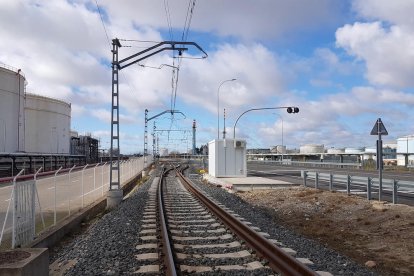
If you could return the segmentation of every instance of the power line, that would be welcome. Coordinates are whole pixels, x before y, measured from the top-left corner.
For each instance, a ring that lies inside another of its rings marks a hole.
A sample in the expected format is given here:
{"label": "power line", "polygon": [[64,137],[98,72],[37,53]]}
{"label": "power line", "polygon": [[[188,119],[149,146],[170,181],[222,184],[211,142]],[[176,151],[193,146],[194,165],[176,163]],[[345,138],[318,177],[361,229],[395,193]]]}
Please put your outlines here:
{"label": "power line", "polygon": [[[196,0],[189,0],[189,4],[188,4],[186,17],[183,30],[182,37],[182,41],[186,41],[188,36],[189,31],[193,15],[196,2]],[[173,77],[174,85],[172,93],[172,100],[171,98],[172,104],[171,109],[175,109],[176,100],[178,88],[179,70],[182,62],[181,55],[179,58],[176,75],[174,74],[175,72],[173,71]],[[173,58],[173,64],[174,62],[174,56]]]}
{"label": "power line", "polygon": [[172,29],[171,18],[169,9],[168,0],[164,0],[164,5],[167,21],[168,27],[169,25],[170,40],[173,41],[173,36]]}
{"label": "power line", "polygon": [[188,5],[186,18],[183,31],[182,38],[183,41],[186,41],[187,39],[188,34],[191,23],[192,18],[194,9],[196,2],[196,0],[189,0],[189,5]]}
{"label": "power line", "polygon": [[100,17],[103,27],[108,43],[110,48],[111,48],[111,43],[106,29],[103,18],[100,8],[98,4],[98,2],[99,1],[95,0],[96,5],[99,13]]}

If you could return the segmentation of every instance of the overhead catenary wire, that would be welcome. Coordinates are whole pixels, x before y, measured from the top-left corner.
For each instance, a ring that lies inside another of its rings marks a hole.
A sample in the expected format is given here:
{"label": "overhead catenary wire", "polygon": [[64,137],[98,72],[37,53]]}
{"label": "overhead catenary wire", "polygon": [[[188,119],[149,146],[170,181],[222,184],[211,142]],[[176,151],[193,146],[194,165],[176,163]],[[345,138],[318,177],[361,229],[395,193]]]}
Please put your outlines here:
{"label": "overhead catenary wire", "polygon": [[95,1],[99,15],[100,15],[101,22],[107,39],[110,49],[111,49],[111,40],[109,38],[106,28],[103,18],[101,10],[98,3],[98,0],[95,0]]}
{"label": "overhead catenary wire", "polygon": [[196,0],[189,0],[189,4],[187,10],[186,18],[183,30],[182,39],[182,41],[186,41],[189,31],[193,14],[195,5],[196,4]]}
{"label": "overhead catenary wire", "polygon": [[[188,36],[193,15],[196,2],[196,0],[189,0],[189,3],[187,9],[186,17],[183,30],[182,37],[182,41],[186,41]],[[176,105],[176,101],[178,88],[179,73],[182,61],[181,54],[178,58],[178,63],[176,73],[173,69],[173,74],[172,78],[174,83],[173,91],[172,92],[171,107],[174,111]],[[175,59],[173,55],[173,64],[175,63]]]}
{"label": "overhead catenary wire", "polygon": [[172,30],[171,17],[169,7],[168,0],[164,0],[164,7],[166,15],[167,22],[169,29],[170,36],[170,40],[173,41],[173,34]]}

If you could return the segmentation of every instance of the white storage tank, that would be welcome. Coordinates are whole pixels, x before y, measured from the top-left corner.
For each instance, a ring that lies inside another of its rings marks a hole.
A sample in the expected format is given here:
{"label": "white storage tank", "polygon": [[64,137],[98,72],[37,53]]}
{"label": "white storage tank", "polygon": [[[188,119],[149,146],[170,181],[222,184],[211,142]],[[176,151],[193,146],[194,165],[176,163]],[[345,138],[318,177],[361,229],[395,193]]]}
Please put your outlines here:
{"label": "white storage tank", "polygon": [[300,146],[300,153],[303,154],[320,153],[324,153],[324,145],[311,144],[307,144],[307,145]]}
{"label": "white storage tank", "polygon": [[397,165],[399,166],[414,165],[414,135],[409,135],[407,136],[398,138],[397,141]]}
{"label": "white storage tank", "polygon": [[271,153],[282,154],[286,154],[286,146],[282,145],[284,146],[280,145],[279,145],[272,147],[270,150]]}
{"label": "white storage tank", "polygon": [[367,160],[371,159],[376,160],[376,151],[377,153],[376,147],[366,147],[365,150],[363,157],[363,160]]}
{"label": "white storage tank", "polygon": [[345,152],[345,149],[343,148],[329,148],[327,151],[328,154],[341,154]]}
{"label": "white storage tank", "polygon": [[364,152],[364,148],[362,147],[348,147],[350,148],[345,148],[345,153],[352,154],[360,154]]}
{"label": "white storage tank", "polygon": [[24,145],[24,94],[26,82],[25,76],[20,70],[4,64],[0,64],[0,152],[6,152],[11,153],[25,150]]}
{"label": "white storage tank", "polygon": [[63,101],[34,94],[26,94],[26,103],[25,107],[26,127],[25,136],[26,152],[31,153],[42,153],[65,154],[69,154],[70,148],[70,132],[71,110],[71,105]]}

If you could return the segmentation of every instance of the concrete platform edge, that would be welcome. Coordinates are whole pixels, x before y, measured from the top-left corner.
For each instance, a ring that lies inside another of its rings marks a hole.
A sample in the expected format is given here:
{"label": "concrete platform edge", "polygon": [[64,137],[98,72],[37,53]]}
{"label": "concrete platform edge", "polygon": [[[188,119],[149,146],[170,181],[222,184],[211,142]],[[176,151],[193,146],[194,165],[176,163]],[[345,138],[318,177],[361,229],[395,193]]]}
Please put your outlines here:
{"label": "concrete platform edge", "polygon": [[40,276],[44,276],[49,275],[49,253],[47,248],[20,248],[22,249],[8,250],[9,251],[24,251],[30,253],[30,257],[17,262],[0,265],[0,275],[9,276],[36,275]]}

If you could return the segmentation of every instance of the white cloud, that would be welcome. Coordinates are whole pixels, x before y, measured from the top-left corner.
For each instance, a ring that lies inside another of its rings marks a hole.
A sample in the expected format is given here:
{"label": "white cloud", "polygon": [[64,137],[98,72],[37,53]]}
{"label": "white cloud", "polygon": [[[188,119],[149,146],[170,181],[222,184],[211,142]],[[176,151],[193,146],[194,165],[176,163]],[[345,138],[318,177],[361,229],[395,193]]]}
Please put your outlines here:
{"label": "white cloud", "polygon": [[400,88],[412,87],[414,84],[414,78],[412,78],[412,71],[414,67],[414,23],[411,12],[414,8],[414,2],[409,0],[386,1],[382,0],[375,1],[371,0],[364,1],[358,0],[353,1],[353,8],[362,18],[377,21],[371,22],[357,22],[352,24],[348,24],[340,28],[336,32],[336,45],[345,49],[347,53],[365,62],[367,70],[366,77],[372,84],[377,85],[388,86]]}
{"label": "white cloud", "polygon": [[[269,98],[283,95],[284,91],[284,79],[278,64],[277,58],[270,50],[259,44],[246,45],[242,44],[234,45],[226,44],[219,47],[219,49],[211,54],[208,59],[201,62],[190,62],[183,63],[182,76],[180,83],[182,90],[179,95],[188,103],[198,104],[212,112],[216,112],[217,106],[217,94],[219,93],[221,108],[225,107],[231,109],[234,113],[243,109],[245,105],[254,105],[268,103]],[[238,80],[223,84],[218,93],[218,88],[222,82],[234,78]]]}
{"label": "white cloud", "polygon": [[[89,115],[96,118],[110,126],[111,120],[111,113],[109,109],[93,109],[88,111]],[[123,124],[127,124],[125,125],[132,124],[136,124],[138,119],[132,115],[119,113],[119,121]]]}
{"label": "white cloud", "polygon": [[[262,39],[281,38],[287,35],[291,36],[293,32],[312,30],[318,27],[332,24],[338,21],[340,17],[340,9],[345,4],[326,0],[292,0],[288,1],[278,0],[258,0],[253,3],[247,0],[238,0],[237,4],[232,1],[211,0],[207,1],[197,1],[194,10],[194,15],[191,22],[191,31],[212,32],[219,35],[241,37],[245,39]],[[148,0],[143,1],[127,0],[120,1],[100,0],[101,5],[108,13],[110,19],[121,19],[127,22],[132,21],[138,26],[145,25],[166,30],[168,31],[164,2]],[[175,0],[173,1],[166,1],[169,5],[169,11],[172,27],[182,31],[184,25],[188,4],[188,0]]]}
{"label": "white cloud", "polygon": [[372,20],[379,20],[388,22],[394,24],[400,25],[411,28],[414,28],[414,23],[412,15],[412,11],[414,10],[414,1],[410,0],[395,0],[391,1],[387,0],[354,0],[352,4],[353,8],[357,13],[360,17]]}
{"label": "white cloud", "polygon": [[241,138],[247,138],[249,147],[256,147],[260,145],[271,146],[281,144],[281,116],[283,117],[284,139],[284,144],[291,147],[311,143],[324,144],[330,146],[342,147],[355,146],[371,146],[376,141],[369,134],[377,118],[381,117],[386,124],[390,135],[389,140],[414,131],[413,127],[403,128],[404,122],[414,120],[414,116],[410,111],[414,101],[414,95],[399,90],[383,89],[366,86],[361,86],[342,93],[331,94],[312,101],[299,98],[296,94],[285,101],[294,103],[300,107],[300,112],[296,114],[279,113],[279,116],[261,114],[263,116],[274,117],[273,123],[268,122],[256,125],[258,133],[245,131],[243,123],[238,125],[237,136]]}

